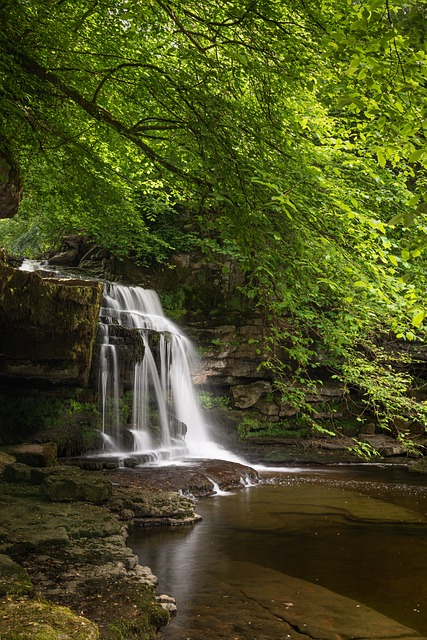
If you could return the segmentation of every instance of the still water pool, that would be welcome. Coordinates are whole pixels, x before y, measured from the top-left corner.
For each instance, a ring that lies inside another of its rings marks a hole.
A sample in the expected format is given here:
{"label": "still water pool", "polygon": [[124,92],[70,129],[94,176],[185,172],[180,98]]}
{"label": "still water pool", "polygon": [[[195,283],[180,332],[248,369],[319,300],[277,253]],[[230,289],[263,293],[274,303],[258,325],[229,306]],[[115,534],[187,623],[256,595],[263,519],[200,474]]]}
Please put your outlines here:
{"label": "still water pool", "polygon": [[[404,470],[361,466],[342,466],[330,468],[287,469],[262,474],[263,483],[234,494],[222,495],[198,501],[196,510],[204,519],[194,526],[162,529],[134,529],[128,543],[140,557],[140,563],[148,565],[159,578],[158,593],[171,593],[177,600],[178,614],[161,633],[162,639],[210,640],[221,638],[256,640],[267,638],[303,638],[304,625],[296,622],[289,633],[282,633],[277,626],[283,612],[290,611],[299,596],[304,600],[304,582],[287,583],[287,575],[322,588],[351,599],[350,608],[368,606],[427,637],[427,479]],[[330,593],[318,588],[323,598]],[[316,596],[306,595],[307,602]],[[309,615],[319,615],[315,609]]]}

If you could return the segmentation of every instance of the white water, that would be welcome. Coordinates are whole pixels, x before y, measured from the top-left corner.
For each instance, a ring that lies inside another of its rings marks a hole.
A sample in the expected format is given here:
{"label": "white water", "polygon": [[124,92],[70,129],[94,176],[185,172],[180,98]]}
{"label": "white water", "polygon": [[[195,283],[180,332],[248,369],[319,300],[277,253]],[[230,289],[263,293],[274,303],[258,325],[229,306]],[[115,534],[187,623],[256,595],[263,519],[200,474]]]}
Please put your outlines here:
{"label": "white water", "polygon": [[[147,461],[178,460],[184,458],[216,458],[241,462],[237,457],[211,441],[208,427],[196,398],[191,378],[191,372],[195,357],[191,342],[172,321],[165,316],[157,295],[155,291],[109,283],[105,288],[103,305],[100,315],[100,324],[103,337],[100,358],[100,392],[102,400],[104,451],[122,455],[131,445],[134,454],[146,456]],[[144,345],[144,356],[132,365],[130,372],[123,363],[120,343],[130,339],[119,335],[118,327],[122,327],[137,335]],[[120,403],[124,386],[130,387],[133,399],[130,423],[120,412]],[[134,443],[126,445],[129,440]]]}
{"label": "white water", "polygon": [[47,261],[41,261],[30,259],[25,258],[19,268],[19,270],[32,272],[42,270],[46,270],[55,271],[55,267],[52,267],[48,265]]}

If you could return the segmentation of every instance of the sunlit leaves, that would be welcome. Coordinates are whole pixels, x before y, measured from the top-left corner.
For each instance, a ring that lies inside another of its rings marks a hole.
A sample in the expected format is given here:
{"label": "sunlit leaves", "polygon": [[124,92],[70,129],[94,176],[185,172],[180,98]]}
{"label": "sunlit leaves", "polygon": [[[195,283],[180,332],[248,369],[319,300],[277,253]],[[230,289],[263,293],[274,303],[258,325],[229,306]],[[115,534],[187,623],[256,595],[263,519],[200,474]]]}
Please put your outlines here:
{"label": "sunlit leaves", "polygon": [[[391,389],[388,370],[379,375],[358,352],[358,344],[372,345],[377,337],[392,332],[408,340],[423,336],[425,283],[424,252],[427,245],[426,107],[425,5],[411,0],[324,1],[264,0],[244,4],[235,0],[150,0],[146,2],[5,0],[1,10],[0,81],[3,89],[1,131],[22,164],[26,191],[21,214],[40,231],[40,238],[55,241],[63,231],[85,232],[120,255],[161,260],[175,244],[173,216],[181,215],[187,251],[197,247],[209,255],[236,262],[245,279],[241,289],[273,325],[279,351],[286,343],[297,380],[308,380],[310,368],[318,365],[313,347],[314,335],[327,365],[353,384],[363,385],[362,377],[370,378],[374,396],[380,403],[382,382]],[[284,317],[291,327],[282,331]]]}

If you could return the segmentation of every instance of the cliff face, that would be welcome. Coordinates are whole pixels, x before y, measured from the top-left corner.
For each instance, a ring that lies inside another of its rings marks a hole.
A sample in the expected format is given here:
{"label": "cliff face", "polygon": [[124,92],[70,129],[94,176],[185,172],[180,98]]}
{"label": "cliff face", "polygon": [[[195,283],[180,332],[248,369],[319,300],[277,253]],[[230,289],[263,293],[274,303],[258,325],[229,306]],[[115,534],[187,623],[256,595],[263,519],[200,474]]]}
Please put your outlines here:
{"label": "cliff face", "polygon": [[12,266],[4,251],[0,250],[0,380],[20,380],[35,383],[83,386],[87,384],[91,367],[92,350],[96,333],[102,292],[102,283],[88,280],[68,280],[52,277],[42,277],[39,272],[22,271]]}

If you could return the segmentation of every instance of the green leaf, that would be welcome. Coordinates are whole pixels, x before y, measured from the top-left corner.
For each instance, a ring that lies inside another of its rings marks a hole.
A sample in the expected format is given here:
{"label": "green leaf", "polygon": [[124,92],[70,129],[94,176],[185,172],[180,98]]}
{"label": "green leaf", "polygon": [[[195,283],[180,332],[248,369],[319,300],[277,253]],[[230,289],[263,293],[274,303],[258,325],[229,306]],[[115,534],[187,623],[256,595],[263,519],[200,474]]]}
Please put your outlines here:
{"label": "green leaf", "polygon": [[416,151],[412,152],[408,159],[410,163],[411,162],[417,162],[422,157],[424,153],[424,149],[417,149]]}
{"label": "green leaf", "polygon": [[420,199],[420,194],[415,194],[409,199],[408,204],[408,206],[413,206],[417,205]]}
{"label": "green leaf", "polygon": [[412,319],[412,323],[415,327],[419,328],[423,321],[425,317],[426,313],[424,310],[420,310],[422,311],[419,311],[414,315]]}
{"label": "green leaf", "polygon": [[394,226],[403,220],[404,216],[404,214],[400,213],[398,214],[397,214],[390,219],[387,224]]}
{"label": "green leaf", "polygon": [[384,168],[386,163],[386,159],[382,151],[377,151],[377,159],[380,166],[380,167]]}

